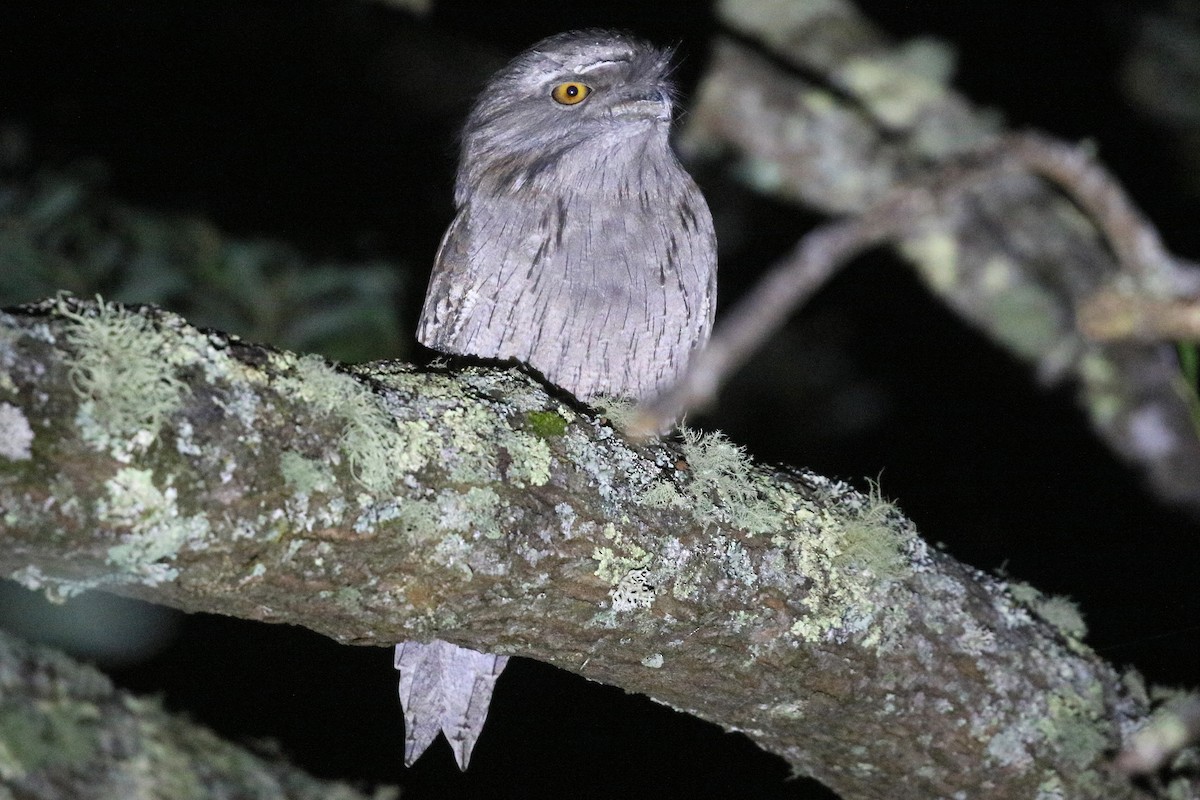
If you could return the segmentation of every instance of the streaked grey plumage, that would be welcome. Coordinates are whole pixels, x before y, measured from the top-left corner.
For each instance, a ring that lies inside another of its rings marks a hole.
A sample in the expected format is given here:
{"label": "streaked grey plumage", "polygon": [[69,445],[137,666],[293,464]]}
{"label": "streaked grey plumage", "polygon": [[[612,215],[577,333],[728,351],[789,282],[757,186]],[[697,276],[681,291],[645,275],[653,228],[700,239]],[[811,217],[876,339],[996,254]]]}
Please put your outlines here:
{"label": "streaked grey plumage", "polygon": [[[715,297],[716,242],[710,214],[703,197],[668,147],[672,90],[667,80],[669,53],[607,30],[559,34],[537,43],[496,74],[483,91],[466,123],[455,193],[457,213],[438,251],[417,334],[424,345],[448,353],[525,361],[552,381],[584,399],[605,395],[647,400],[675,379],[711,331]],[[442,642],[398,644],[396,652],[407,729],[406,764],[418,757],[440,729],[452,743],[460,767],[465,769],[505,658],[480,654]]]}

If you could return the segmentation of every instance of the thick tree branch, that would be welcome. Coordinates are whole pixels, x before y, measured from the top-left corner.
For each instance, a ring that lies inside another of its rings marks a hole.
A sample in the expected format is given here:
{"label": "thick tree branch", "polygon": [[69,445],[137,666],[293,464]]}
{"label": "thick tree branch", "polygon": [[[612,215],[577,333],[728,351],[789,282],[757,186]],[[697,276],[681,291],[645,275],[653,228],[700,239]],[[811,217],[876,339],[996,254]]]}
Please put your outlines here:
{"label": "thick tree branch", "polygon": [[928,547],[891,505],[814,474],[755,467],[722,438],[688,434],[682,443],[636,446],[588,410],[556,397],[520,371],[474,368],[425,370],[386,361],[348,369],[201,331],[164,312],[54,299],[0,316],[0,441],[11,443],[0,455],[0,570],[30,587],[61,594],[96,586],[179,607],[303,625],[345,642],[377,644],[431,636],[490,651],[529,656],[657,699],[745,734],[847,797],[1134,797],[1137,792],[1107,768],[1107,759],[1147,716],[1146,698],[1084,646],[1059,606],[1026,589],[1018,593]]}
{"label": "thick tree branch", "polygon": [[[115,689],[105,676],[56,652],[32,646],[0,632],[0,789],[5,798],[168,797],[252,797],[264,800],[363,800],[368,797],[345,785],[314,779],[280,760],[252,753],[223,741],[208,730],[164,711],[157,701],[138,698]],[[394,797],[393,791],[375,793],[375,800]]]}

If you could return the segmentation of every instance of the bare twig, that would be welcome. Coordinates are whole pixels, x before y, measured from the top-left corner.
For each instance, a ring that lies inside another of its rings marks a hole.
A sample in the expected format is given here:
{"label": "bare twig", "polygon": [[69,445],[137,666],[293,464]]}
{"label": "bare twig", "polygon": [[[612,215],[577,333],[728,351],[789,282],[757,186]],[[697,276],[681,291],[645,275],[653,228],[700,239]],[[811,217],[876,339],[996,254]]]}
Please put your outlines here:
{"label": "bare twig", "polygon": [[1194,340],[1200,338],[1200,299],[1195,296],[1200,289],[1200,269],[1168,252],[1153,224],[1140,213],[1113,175],[1097,162],[1088,147],[1070,145],[1033,132],[1008,136],[1006,148],[1026,170],[1051,180],[1085,211],[1104,235],[1120,266],[1115,289],[1103,289],[1078,304],[1077,323],[1081,332],[1093,340],[1109,341],[1134,339],[1139,341]]}
{"label": "bare twig", "polygon": [[626,432],[636,438],[652,437],[667,429],[687,412],[704,408],[714,400],[721,386],[758,346],[781,327],[790,313],[819,289],[836,270],[858,254],[892,237],[909,218],[903,209],[904,203],[891,203],[880,209],[877,213],[828,224],[813,231],[803,238],[790,257],[775,267],[724,319],[707,347],[694,358],[685,374],[672,388],[654,400],[640,406]]}
{"label": "bare twig", "polygon": [[1077,323],[1081,331],[1091,339],[1099,341],[1134,340],[1145,341],[1200,341],[1200,300],[1174,300],[1114,290],[1099,291],[1078,308]]}
{"label": "bare twig", "polygon": [[1104,234],[1124,273],[1133,277],[1141,289],[1160,294],[1173,294],[1178,262],[1166,249],[1156,229],[1134,205],[1115,177],[1096,161],[1090,147],[1068,144],[1034,132],[1024,132],[1006,138],[1004,148],[1026,170],[1052,181],[1072,199]]}

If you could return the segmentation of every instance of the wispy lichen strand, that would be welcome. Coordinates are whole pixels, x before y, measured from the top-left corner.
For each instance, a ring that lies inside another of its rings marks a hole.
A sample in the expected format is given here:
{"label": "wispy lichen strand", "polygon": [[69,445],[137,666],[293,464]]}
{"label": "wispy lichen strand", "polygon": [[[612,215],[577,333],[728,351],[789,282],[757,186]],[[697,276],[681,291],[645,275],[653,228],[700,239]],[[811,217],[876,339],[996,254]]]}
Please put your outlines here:
{"label": "wispy lichen strand", "polygon": [[74,312],[61,297],[57,309],[59,314],[72,320],[75,324],[66,330],[65,337],[71,349],[65,357],[72,385],[81,397],[94,405],[93,417],[115,436],[132,435],[142,429],[155,436],[168,415],[179,408],[187,386],[164,365],[164,354],[177,342],[159,331],[146,316],[133,313],[99,299],[91,314]]}

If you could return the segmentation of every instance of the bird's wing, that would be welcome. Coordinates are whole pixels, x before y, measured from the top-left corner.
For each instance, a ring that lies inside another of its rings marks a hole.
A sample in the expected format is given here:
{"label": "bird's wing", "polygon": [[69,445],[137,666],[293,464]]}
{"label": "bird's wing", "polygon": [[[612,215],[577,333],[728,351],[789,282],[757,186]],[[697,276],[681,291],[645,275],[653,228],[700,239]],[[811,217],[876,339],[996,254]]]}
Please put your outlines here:
{"label": "bird's wing", "polygon": [[472,281],[467,261],[468,235],[470,224],[469,204],[461,208],[444,235],[438,248],[417,331],[417,339],[427,347],[444,352],[460,352],[455,343],[464,320],[470,315],[475,299],[469,290]]}

